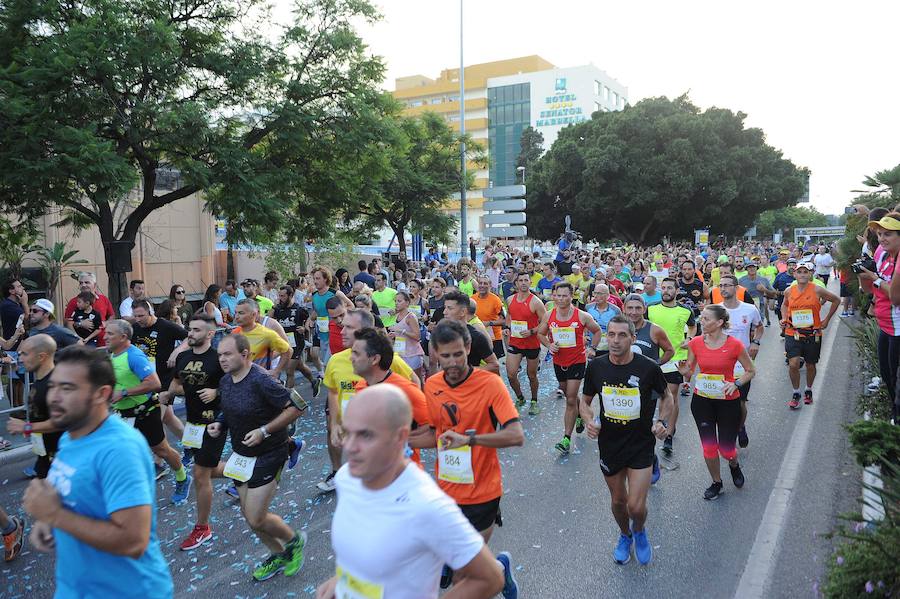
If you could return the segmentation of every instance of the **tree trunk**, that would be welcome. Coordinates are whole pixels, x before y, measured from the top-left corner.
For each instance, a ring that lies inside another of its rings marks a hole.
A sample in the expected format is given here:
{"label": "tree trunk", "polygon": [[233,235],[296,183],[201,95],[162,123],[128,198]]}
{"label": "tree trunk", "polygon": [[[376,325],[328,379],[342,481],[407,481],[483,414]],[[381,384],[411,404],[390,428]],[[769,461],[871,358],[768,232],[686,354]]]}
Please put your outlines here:
{"label": "tree trunk", "polygon": [[405,260],[407,259],[405,239],[405,230],[403,226],[397,225],[391,225],[392,230],[396,236],[398,241],[398,251],[403,259]]}

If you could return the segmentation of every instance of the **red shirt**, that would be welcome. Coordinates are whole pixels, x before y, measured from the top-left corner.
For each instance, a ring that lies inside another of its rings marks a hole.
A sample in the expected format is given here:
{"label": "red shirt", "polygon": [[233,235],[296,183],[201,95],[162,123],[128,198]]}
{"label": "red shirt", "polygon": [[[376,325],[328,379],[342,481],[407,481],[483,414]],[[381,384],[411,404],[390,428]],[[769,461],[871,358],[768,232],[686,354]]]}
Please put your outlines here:
{"label": "red shirt", "polygon": [[[115,318],[115,312],[109,299],[105,296],[95,291],[96,299],[92,305],[92,309],[97,311],[101,317],[101,321],[105,321],[111,318]],[[76,305],[77,297],[73,297],[67,304],[64,313],[64,319],[67,321],[71,319],[77,307]],[[105,346],[105,332],[102,330],[96,338],[98,347]]]}
{"label": "red shirt", "polygon": [[[707,375],[723,375],[725,382],[734,382],[734,367],[743,348],[741,341],[728,335],[723,346],[717,349],[711,349],[706,345],[703,334],[692,338],[689,343],[689,347],[695,356],[700,373]],[[736,391],[732,394],[724,396],[724,400],[733,400],[739,398],[740,392]]]}
{"label": "red shirt", "polygon": [[[539,324],[539,317],[531,310],[530,305],[535,296],[529,294],[525,302],[519,301],[517,298],[518,293],[509,297],[509,312],[510,320],[514,322],[525,322],[527,327],[535,331]],[[520,349],[536,349],[540,348],[540,341],[536,332],[526,337],[518,337],[511,333],[509,340],[510,346]]]}
{"label": "red shirt", "polygon": [[613,278],[608,278],[606,282],[608,286],[614,288],[618,294],[624,293],[625,287],[623,283],[618,278],[612,277]]}
{"label": "red shirt", "polygon": [[618,296],[614,294],[610,294],[608,298],[608,303],[614,305],[624,311],[624,305],[622,301]]}
{"label": "red shirt", "polygon": [[561,319],[558,315],[556,307],[552,310],[548,321],[550,335],[553,342],[559,344],[559,349],[553,356],[553,364],[563,367],[586,363],[586,357],[584,339],[585,328],[580,321],[580,311],[573,306],[571,318]]}
{"label": "red shirt", "polygon": [[342,327],[336,324],[335,319],[329,319],[329,349],[332,356],[346,349],[343,344],[341,332],[342,331]]}

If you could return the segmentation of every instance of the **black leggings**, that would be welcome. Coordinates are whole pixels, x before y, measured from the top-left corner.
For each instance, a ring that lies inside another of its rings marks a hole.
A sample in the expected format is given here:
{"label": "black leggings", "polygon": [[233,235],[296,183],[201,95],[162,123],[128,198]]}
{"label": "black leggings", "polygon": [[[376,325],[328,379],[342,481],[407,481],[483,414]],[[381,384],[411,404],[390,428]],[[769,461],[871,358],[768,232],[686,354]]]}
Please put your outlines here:
{"label": "black leggings", "polygon": [[740,400],[726,400],[710,399],[694,394],[691,403],[691,411],[695,420],[700,436],[704,459],[716,458],[720,455],[729,461],[736,459],[736,441],[741,417]]}
{"label": "black leggings", "polygon": [[898,373],[898,366],[900,366],[900,336],[892,336],[887,334],[883,331],[879,331],[878,343],[877,345],[880,375],[889,392],[889,396],[893,401],[896,391],[896,384]]}

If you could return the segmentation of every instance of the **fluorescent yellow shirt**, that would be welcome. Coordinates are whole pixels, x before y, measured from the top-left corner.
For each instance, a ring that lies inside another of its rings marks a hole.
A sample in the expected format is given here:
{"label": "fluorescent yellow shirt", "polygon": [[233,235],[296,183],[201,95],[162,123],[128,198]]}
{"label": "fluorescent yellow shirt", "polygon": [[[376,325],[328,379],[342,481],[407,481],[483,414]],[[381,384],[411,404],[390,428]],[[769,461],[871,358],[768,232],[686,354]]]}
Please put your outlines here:
{"label": "fluorescent yellow shirt", "polygon": [[[348,348],[336,354],[332,355],[327,364],[324,377],[322,382],[327,388],[338,392],[338,419],[340,419],[343,409],[355,393],[355,384],[363,379],[354,373],[350,357],[351,349]],[[413,371],[398,354],[394,353],[391,370],[403,377],[412,380]]]}
{"label": "fluorescent yellow shirt", "polygon": [[536,272],[531,275],[531,289],[537,289],[538,282],[543,278],[543,274],[541,273]]}

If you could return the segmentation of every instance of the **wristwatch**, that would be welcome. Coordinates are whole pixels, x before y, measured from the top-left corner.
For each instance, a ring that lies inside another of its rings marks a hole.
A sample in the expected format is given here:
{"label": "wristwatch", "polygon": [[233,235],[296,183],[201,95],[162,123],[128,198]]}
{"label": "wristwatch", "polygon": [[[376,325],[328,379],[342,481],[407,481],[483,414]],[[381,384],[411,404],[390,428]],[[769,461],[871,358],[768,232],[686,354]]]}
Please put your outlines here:
{"label": "wristwatch", "polygon": [[471,433],[470,435],[469,433],[467,445],[471,447],[471,446],[475,446],[475,439],[476,435],[475,433]]}
{"label": "wristwatch", "polygon": [[761,345],[760,341],[756,339],[753,339],[749,342],[752,344]]}
{"label": "wristwatch", "polygon": [[266,426],[264,425],[259,428],[259,429],[263,436],[263,439],[267,439],[272,435],[267,430]]}
{"label": "wristwatch", "polygon": [[664,428],[668,429],[668,424],[667,420],[662,419],[658,419],[657,422],[662,424],[664,427]]}

